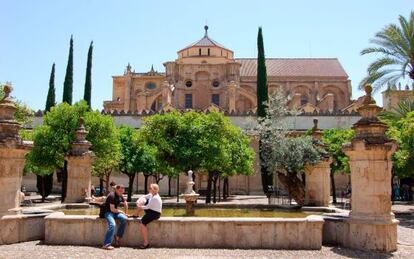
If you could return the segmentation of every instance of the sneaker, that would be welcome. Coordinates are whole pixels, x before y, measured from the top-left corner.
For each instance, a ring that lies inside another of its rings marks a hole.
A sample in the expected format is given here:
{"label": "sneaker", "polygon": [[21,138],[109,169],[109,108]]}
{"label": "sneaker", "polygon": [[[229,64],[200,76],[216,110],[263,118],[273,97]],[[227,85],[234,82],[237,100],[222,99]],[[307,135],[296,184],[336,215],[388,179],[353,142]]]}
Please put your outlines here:
{"label": "sneaker", "polygon": [[101,248],[107,250],[112,250],[115,248],[113,246],[109,244],[110,245],[105,245]]}

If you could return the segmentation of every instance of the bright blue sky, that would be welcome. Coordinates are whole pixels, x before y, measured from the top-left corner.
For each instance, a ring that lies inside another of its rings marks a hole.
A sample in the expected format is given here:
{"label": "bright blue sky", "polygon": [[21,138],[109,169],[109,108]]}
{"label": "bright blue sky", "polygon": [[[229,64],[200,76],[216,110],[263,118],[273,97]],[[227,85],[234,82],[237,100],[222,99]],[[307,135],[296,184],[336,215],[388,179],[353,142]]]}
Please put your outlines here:
{"label": "bright blue sky", "polygon": [[210,28],[209,35],[215,40],[234,51],[236,57],[256,57],[256,41],[258,25],[263,27],[266,57],[337,57],[349,75],[353,86],[353,98],[362,95],[356,88],[359,82],[364,75],[368,64],[374,57],[359,56],[360,50],[369,45],[369,39],[387,24],[398,22],[398,15],[407,16],[414,5],[412,0],[316,0],[264,1],[240,0],[200,1],[190,0],[142,1],[54,0],[25,1],[19,0],[1,0],[0,39],[0,82],[11,81],[15,89],[13,95],[35,109],[44,109],[52,63],[56,62],[56,75],[57,101],[61,102],[64,76],[67,62],[70,34],[74,36],[74,101],[83,98],[87,52],[90,41],[94,40],[92,106],[102,110],[102,101],[112,99],[112,75],[122,74],[128,61],[136,71],[147,72],[154,63],[154,68],[160,71],[165,71],[162,63],[176,58],[176,51],[197,40],[203,36],[203,27],[207,21]]}

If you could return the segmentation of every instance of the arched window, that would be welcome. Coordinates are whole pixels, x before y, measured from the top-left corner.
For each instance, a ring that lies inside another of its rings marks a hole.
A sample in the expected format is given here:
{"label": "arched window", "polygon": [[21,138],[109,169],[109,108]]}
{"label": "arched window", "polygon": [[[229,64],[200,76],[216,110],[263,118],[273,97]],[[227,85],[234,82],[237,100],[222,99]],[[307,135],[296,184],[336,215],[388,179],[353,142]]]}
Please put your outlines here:
{"label": "arched window", "polygon": [[301,106],[306,104],[307,102],[308,104],[308,100],[307,96],[303,95],[301,95]]}
{"label": "arched window", "polygon": [[201,56],[201,48],[199,48],[199,56]]}
{"label": "arched window", "polygon": [[208,56],[210,56],[210,48],[208,48]]}
{"label": "arched window", "polygon": [[220,95],[218,94],[212,94],[211,99],[212,97],[211,101],[212,103],[218,106],[220,106]]}

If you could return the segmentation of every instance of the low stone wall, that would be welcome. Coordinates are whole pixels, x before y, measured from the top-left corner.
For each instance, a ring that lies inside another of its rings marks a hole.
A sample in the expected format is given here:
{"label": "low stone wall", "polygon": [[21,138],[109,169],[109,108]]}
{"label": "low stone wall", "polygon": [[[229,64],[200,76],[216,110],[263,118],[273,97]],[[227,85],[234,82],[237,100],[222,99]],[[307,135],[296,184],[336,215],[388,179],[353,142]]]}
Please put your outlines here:
{"label": "low stone wall", "polygon": [[348,217],[333,217],[325,216],[324,219],[325,221],[323,227],[323,244],[326,245],[343,245],[347,243],[348,234],[349,230],[349,227],[346,221]]}
{"label": "low stone wall", "polygon": [[[159,220],[148,225],[151,245],[158,247],[185,248],[228,248],[257,249],[261,248],[272,249],[320,249],[322,245],[322,229],[324,221],[321,216],[307,216],[309,217],[288,219],[282,218],[215,218],[181,217],[163,217]],[[74,245],[87,245],[98,246],[102,245],[107,226],[106,221],[95,216],[65,215],[61,212],[57,212],[45,217],[45,244]],[[140,220],[136,219],[129,219],[126,231],[121,245],[135,247],[142,243],[139,227]]]}
{"label": "low stone wall", "polygon": [[45,230],[44,217],[48,214],[42,214],[26,215],[13,215],[3,216],[0,220],[0,245],[36,240],[44,240]]}

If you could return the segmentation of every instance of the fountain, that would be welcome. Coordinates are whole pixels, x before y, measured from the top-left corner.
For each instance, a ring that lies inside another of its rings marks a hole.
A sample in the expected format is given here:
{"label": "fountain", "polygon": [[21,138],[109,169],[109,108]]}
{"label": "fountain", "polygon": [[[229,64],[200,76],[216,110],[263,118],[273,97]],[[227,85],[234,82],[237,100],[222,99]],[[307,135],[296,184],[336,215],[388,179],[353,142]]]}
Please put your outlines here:
{"label": "fountain", "polygon": [[182,195],[184,198],[186,202],[186,215],[189,216],[194,216],[194,205],[200,195],[196,193],[193,189],[194,184],[195,184],[193,180],[193,172],[194,171],[190,170],[188,172],[188,177],[187,188],[186,193]]}

